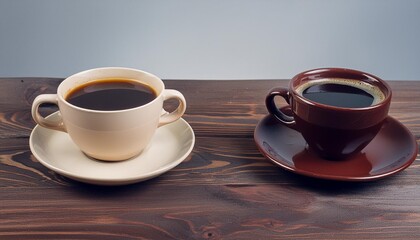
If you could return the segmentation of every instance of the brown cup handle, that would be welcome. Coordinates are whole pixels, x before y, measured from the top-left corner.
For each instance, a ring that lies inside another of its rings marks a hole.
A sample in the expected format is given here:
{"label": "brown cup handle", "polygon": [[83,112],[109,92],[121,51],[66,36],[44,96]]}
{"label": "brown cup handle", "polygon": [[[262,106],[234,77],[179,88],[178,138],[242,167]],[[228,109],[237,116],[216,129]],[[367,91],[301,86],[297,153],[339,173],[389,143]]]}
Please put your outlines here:
{"label": "brown cup handle", "polygon": [[265,100],[266,107],[270,114],[274,115],[277,119],[285,125],[294,129],[295,129],[295,122],[294,117],[286,114],[281,111],[276,105],[274,99],[276,96],[280,96],[284,98],[287,103],[290,104],[289,97],[289,92],[287,89],[279,87],[274,87],[276,88],[271,89]]}

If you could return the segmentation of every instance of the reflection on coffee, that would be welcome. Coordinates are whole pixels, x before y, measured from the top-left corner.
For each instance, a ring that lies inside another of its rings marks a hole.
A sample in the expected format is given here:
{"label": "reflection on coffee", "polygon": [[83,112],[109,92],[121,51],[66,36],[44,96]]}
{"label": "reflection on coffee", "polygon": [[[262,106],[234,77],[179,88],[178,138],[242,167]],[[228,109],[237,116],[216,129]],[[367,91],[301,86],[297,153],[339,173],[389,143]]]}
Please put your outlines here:
{"label": "reflection on coffee", "polygon": [[152,87],[134,80],[118,78],[114,78],[110,79],[105,79],[93,81],[76,87],[68,92],[65,98],[69,103],[79,107],[87,109],[107,111],[128,109],[137,107],[149,103],[157,97],[156,91]]}
{"label": "reflection on coffee", "polygon": [[350,79],[332,78],[326,78],[318,80],[312,81],[303,84],[297,88],[298,94],[306,98],[315,102],[336,107],[353,108],[362,108],[374,105],[384,100],[384,95],[378,87],[369,84],[365,82]]}

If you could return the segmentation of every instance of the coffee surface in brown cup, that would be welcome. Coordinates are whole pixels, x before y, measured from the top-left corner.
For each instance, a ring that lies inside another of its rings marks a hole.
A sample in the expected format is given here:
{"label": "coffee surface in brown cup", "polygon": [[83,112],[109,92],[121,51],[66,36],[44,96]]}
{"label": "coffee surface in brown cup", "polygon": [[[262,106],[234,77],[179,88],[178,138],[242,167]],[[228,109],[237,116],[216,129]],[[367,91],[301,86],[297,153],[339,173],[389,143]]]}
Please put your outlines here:
{"label": "coffee surface in brown cup", "polygon": [[157,96],[156,91],[150,86],[134,80],[119,78],[114,78],[110,79],[104,79],[92,81],[72,89],[67,93],[65,98],[69,103],[81,108],[104,111],[123,110],[138,107],[144,105],[154,100]]}
{"label": "coffee surface in brown cup", "polygon": [[296,91],[305,98],[315,102],[336,107],[351,108],[362,108],[377,104],[385,98],[384,95],[379,88],[364,82],[349,79],[333,78],[327,78],[309,82],[308,82],[298,87]]}

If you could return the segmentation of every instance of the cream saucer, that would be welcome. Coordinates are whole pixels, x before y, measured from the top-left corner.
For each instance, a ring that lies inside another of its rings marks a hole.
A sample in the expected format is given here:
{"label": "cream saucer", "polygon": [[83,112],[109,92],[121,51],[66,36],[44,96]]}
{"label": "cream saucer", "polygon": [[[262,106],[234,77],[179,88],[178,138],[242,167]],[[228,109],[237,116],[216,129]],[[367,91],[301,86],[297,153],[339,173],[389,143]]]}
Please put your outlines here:
{"label": "cream saucer", "polygon": [[[57,173],[78,181],[92,184],[103,185],[121,185],[139,182],[158,176],[170,170],[182,162],[192,151],[195,141],[195,136],[193,131],[189,124],[183,119],[179,119],[178,121],[158,128],[149,146],[139,155],[128,160],[117,162],[109,162],[94,160],[88,157],[79,150],[66,133],[44,128],[37,125],[33,130],[30,137],[30,148],[33,154],[41,164]],[[47,117],[53,119],[57,117],[57,112]]]}

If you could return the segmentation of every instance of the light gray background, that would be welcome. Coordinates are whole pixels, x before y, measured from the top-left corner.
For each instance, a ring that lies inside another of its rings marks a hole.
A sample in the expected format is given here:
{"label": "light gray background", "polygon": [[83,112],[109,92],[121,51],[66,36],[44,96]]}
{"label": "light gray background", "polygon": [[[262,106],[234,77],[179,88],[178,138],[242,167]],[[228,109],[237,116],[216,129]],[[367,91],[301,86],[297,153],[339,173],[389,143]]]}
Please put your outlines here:
{"label": "light gray background", "polygon": [[280,0],[276,1],[262,0],[160,0],[155,1],[125,0],[37,0],[0,0],[0,77],[16,76],[64,77],[85,69],[106,66],[123,66],[143,69],[166,79],[259,79],[290,78],[297,73],[307,69],[332,66],[353,68],[369,72],[389,80],[420,80],[420,0]]}

